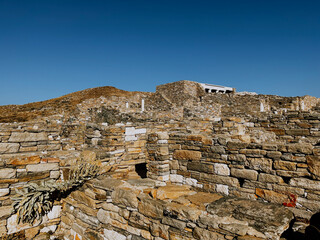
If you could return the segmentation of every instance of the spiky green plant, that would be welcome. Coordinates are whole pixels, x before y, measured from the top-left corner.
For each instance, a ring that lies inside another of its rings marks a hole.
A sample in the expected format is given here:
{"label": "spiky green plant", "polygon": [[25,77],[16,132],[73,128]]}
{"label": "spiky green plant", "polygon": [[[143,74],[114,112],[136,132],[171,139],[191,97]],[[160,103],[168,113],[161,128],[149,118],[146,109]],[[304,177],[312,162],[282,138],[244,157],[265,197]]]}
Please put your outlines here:
{"label": "spiky green plant", "polygon": [[18,225],[20,222],[33,224],[37,220],[42,221],[43,216],[52,210],[53,204],[55,199],[58,199],[65,195],[73,189],[81,185],[86,181],[97,176],[100,168],[96,165],[91,163],[82,163],[69,173],[69,180],[58,182],[54,180],[42,181],[38,184],[34,183],[28,183],[24,188],[20,190],[16,189],[17,196],[12,197],[13,203],[13,214],[17,213],[18,217],[17,216]]}

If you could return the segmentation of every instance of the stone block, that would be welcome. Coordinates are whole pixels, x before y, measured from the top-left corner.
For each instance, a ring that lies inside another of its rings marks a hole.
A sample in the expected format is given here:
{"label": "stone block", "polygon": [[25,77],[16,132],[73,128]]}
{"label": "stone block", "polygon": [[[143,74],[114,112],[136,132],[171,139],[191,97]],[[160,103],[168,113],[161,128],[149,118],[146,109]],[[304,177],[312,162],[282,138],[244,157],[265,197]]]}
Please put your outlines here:
{"label": "stone block", "polygon": [[307,161],[307,166],[309,171],[319,179],[320,179],[320,156],[308,156],[306,157]]}
{"label": "stone block", "polygon": [[41,158],[39,157],[41,156],[32,156],[28,157],[20,158],[15,158],[8,160],[7,161],[7,165],[11,165],[18,166],[22,165],[35,164],[40,163]]}
{"label": "stone block", "polygon": [[138,210],[139,212],[148,217],[150,217],[154,219],[162,219],[163,217],[163,213],[165,206],[165,201],[150,199],[146,197],[147,198],[142,198],[140,202],[139,200]]}
{"label": "stone block", "polygon": [[125,134],[126,136],[135,135],[135,127],[126,127],[125,130]]}
{"label": "stone block", "polygon": [[251,169],[263,171],[268,173],[269,172],[272,170],[272,161],[271,159],[263,158],[246,158],[245,165]]}
{"label": "stone block", "polygon": [[284,161],[280,160],[276,160],[278,161],[274,161],[274,169],[285,170],[294,171],[298,168],[296,166],[297,164],[293,162]]}
{"label": "stone block", "polygon": [[237,177],[237,178],[241,178],[255,181],[257,180],[258,172],[254,170],[246,169],[241,169],[231,168],[231,175]]}
{"label": "stone block", "polygon": [[287,130],[285,131],[287,135],[294,136],[306,136],[310,135],[310,133],[309,129],[289,129],[291,130]]}
{"label": "stone block", "polygon": [[308,189],[319,191],[320,191],[320,186],[319,181],[312,180],[305,178],[291,178],[289,184],[292,186]]}
{"label": "stone block", "polygon": [[214,170],[215,174],[227,176],[231,175],[230,174],[230,170],[227,164],[215,163],[214,166]]}
{"label": "stone block", "polygon": [[201,158],[201,152],[197,151],[187,150],[176,150],[173,154],[173,158],[179,160],[192,160],[199,161]]}
{"label": "stone block", "polygon": [[0,191],[0,197],[2,197],[8,195],[10,193],[10,189],[8,188],[1,188]]}
{"label": "stone block", "polygon": [[227,141],[227,146],[228,150],[234,150],[245,149],[248,145],[248,143],[242,142],[235,142],[229,141],[228,143]]}
{"label": "stone block", "polygon": [[14,153],[18,152],[20,145],[17,143],[0,143],[0,154],[7,153]]}
{"label": "stone block", "polygon": [[160,156],[164,156],[169,155],[169,150],[167,146],[162,146],[164,147],[158,147],[156,151],[156,154]]}
{"label": "stone block", "polygon": [[119,188],[112,192],[112,198],[114,203],[122,205],[127,207],[136,208],[138,207],[138,203],[137,194],[139,194],[139,192],[137,192],[132,189],[121,189]]}
{"label": "stone block", "polygon": [[311,154],[313,153],[313,146],[311,144],[307,143],[298,143],[294,144],[290,144],[285,147],[287,147],[287,151],[292,153],[296,153]]}
{"label": "stone block", "polygon": [[126,236],[119,233],[113,230],[104,229],[104,236],[106,240],[126,240],[127,238]]}
{"label": "stone block", "polygon": [[256,195],[267,201],[275,203],[282,204],[290,201],[289,197],[287,195],[283,194],[273,191],[270,190],[257,188],[256,191]]}
{"label": "stone block", "polygon": [[215,183],[220,184],[237,187],[241,187],[240,186],[238,179],[228,176],[217,175],[202,173],[200,173],[200,180],[206,180],[206,181]]}
{"label": "stone block", "polygon": [[190,170],[201,172],[213,173],[213,165],[211,164],[207,164],[200,162],[196,161],[198,162],[188,162],[187,165],[187,169]]}
{"label": "stone block", "polygon": [[58,163],[43,163],[41,164],[34,164],[28,165],[26,166],[26,170],[29,172],[42,172],[46,171],[59,170],[59,166]]}
{"label": "stone block", "polygon": [[10,178],[14,178],[16,175],[16,169],[8,168],[4,168],[0,169],[0,179],[3,178],[7,179]]}
{"label": "stone block", "polygon": [[224,154],[225,152],[225,148],[222,146],[211,146],[211,150],[213,153]]}
{"label": "stone block", "polygon": [[26,132],[13,132],[10,137],[9,140],[9,142],[25,142],[42,141],[46,141],[48,140],[47,133],[43,132],[38,133]]}
{"label": "stone block", "polygon": [[195,192],[191,190],[190,191],[190,186],[182,185],[166,185],[168,186],[159,187],[156,191],[156,198],[161,200],[168,199],[175,199],[181,196],[186,195],[194,194]]}
{"label": "stone block", "polygon": [[55,205],[51,210],[47,215],[50,220],[53,219],[59,218],[61,216],[61,212],[62,208],[61,206]]}
{"label": "stone block", "polygon": [[226,185],[220,184],[216,184],[216,192],[221,193],[225,195],[229,195],[229,187]]}
{"label": "stone block", "polygon": [[282,178],[276,175],[267,174],[263,173],[260,173],[258,179],[259,182],[275,183],[282,183],[284,182]]}
{"label": "stone block", "polygon": [[184,177],[182,175],[174,174],[170,174],[170,181],[176,183],[183,183]]}
{"label": "stone block", "polygon": [[186,222],[185,222],[175,219],[169,217],[165,217],[162,219],[162,223],[173,227],[181,230],[185,230],[184,229],[186,226]]}
{"label": "stone block", "polygon": [[4,206],[0,207],[0,219],[9,217],[11,215],[12,209],[13,209],[11,205],[9,206]]}

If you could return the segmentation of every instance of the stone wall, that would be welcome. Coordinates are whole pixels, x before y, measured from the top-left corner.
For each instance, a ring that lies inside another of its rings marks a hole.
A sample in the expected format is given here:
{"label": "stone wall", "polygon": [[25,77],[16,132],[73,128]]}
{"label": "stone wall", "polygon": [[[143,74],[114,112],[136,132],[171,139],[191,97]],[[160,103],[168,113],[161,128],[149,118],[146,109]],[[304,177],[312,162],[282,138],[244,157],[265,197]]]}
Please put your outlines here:
{"label": "stone wall", "polygon": [[[111,166],[115,176],[125,179],[136,179],[140,177],[135,170],[137,164],[146,164],[147,177],[160,186],[172,183],[191,187],[209,194],[217,193],[227,196],[244,198],[250,200],[260,200],[285,206],[298,218],[308,221],[313,214],[319,211],[320,191],[319,187],[320,173],[320,114],[319,99],[310,96],[289,98],[276,96],[224,94],[203,94],[195,83],[187,81],[157,87],[157,93],[136,93],[126,97],[95,98],[87,100],[77,105],[77,110],[71,115],[54,115],[28,122],[0,124],[0,234],[4,235],[15,233],[28,236],[42,232],[39,236],[55,231],[60,221],[59,214],[62,202],[56,202],[54,210],[42,223],[37,223],[33,226],[15,224],[16,215],[11,216],[11,198],[15,193],[15,188],[22,188],[26,183],[52,179],[62,181],[68,178],[69,169],[80,161],[98,160],[103,172]],[[198,236],[194,229],[187,226],[190,236]],[[146,103],[146,111],[141,112],[141,102],[144,98]],[[203,227],[200,222],[199,227],[208,230],[209,226]],[[157,237],[156,233],[149,232],[150,236]],[[165,225],[164,229],[169,229],[170,224]],[[175,229],[171,234],[177,234]]]}
{"label": "stone wall", "polygon": [[167,239],[182,239],[186,240],[197,239],[201,240],[220,239],[278,239],[285,230],[293,216],[291,212],[280,206],[255,201],[224,197],[218,194],[213,193],[197,192],[189,186],[177,185],[157,186],[157,182],[149,179],[140,179],[118,180],[111,176],[102,176],[96,180],[89,181],[83,188],[74,192],[64,200],[60,227],[56,234],[62,236],[66,239],[97,239],[120,240],[133,239],[137,240],[150,239],[156,240]]}

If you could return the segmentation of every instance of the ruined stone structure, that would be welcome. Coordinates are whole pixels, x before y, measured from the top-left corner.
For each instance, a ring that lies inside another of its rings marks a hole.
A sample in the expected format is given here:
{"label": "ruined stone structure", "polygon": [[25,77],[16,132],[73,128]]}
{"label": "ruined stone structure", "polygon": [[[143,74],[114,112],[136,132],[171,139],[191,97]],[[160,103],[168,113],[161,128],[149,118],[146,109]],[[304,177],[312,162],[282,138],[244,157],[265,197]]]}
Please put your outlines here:
{"label": "ruined stone structure", "polygon": [[[10,118],[0,124],[0,235],[5,239],[12,235],[19,239],[128,239],[157,239],[279,239],[287,229],[301,235],[309,225],[310,218],[320,211],[320,99],[308,96],[300,97],[283,97],[267,95],[254,95],[231,93],[207,93],[199,83],[188,81],[180,81],[158,86],[155,93],[132,93],[88,98],[75,105],[72,111],[53,114],[43,114],[36,119],[20,122],[10,122]],[[96,179],[91,180],[65,198],[56,201],[52,211],[41,221],[32,225],[16,223],[17,215],[12,215],[11,198],[17,188],[22,188],[26,183],[49,179],[60,181],[68,178],[69,169],[80,161],[97,161],[101,167],[101,175]]]}

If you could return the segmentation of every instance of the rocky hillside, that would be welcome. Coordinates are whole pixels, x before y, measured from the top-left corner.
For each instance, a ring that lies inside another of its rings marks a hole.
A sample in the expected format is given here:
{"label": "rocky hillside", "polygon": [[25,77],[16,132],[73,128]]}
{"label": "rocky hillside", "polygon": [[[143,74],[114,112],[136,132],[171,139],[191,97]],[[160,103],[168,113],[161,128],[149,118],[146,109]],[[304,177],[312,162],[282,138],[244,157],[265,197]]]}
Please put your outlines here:
{"label": "rocky hillside", "polygon": [[76,105],[88,99],[93,98],[98,98],[102,96],[107,98],[112,96],[125,97],[130,97],[138,92],[130,92],[118,89],[114,87],[108,86],[102,87],[92,88],[76,92],[69,94],[56,98],[44,101],[30,103],[23,105],[10,105],[0,106],[0,122],[22,122],[30,120],[39,117],[43,117],[61,113],[70,113],[76,109]]}

